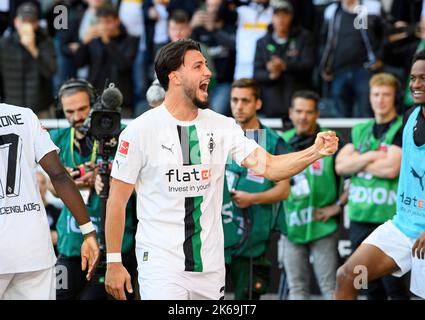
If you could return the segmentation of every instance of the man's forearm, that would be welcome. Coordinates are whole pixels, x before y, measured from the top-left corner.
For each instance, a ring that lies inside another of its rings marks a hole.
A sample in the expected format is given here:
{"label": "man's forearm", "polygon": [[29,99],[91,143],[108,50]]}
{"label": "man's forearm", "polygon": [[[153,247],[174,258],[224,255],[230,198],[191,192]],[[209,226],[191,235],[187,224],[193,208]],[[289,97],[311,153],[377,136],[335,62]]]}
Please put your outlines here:
{"label": "man's forearm", "polygon": [[83,225],[91,221],[81,195],[78,190],[74,182],[65,170],[63,172],[50,177],[55,190],[58,197],[60,197],[64,203],[72,213],[75,219],[79,225]]}
{"label": "man's forearm", "polygon": [[282,182],[280,182],[273,187],[263,192],[254,193],[253,195],[255,204],[273,204],[283,200],[287,198],[289,194],[289,180],[285,185],[281,185]]}
{"label": "man's forearm", "polygon": [[382,160],[377,160],[369,164],[365,167],[365,171],[371,174],[376,177],[387,179],[392,179],[397,178],[399,174],[400,166],[396,166],[392,165],[385,159],[380,159]]}
{"label": "man's forearm", "polygon": [[110,253],[120,253],[121,251],[123,237],[124,233],[125,221],[125,205],[120,204],[112,198],[109,198],[107,205],[106,215],[105,230],[105,236],[107,252]]}
{"label": "man's forearm", "polygon": [[317,152],[314,146],[312,146],[302,151],[276,156],[270,157],[268,162],[266,165],[266,174],[264,175],[267,179],[275,181],[280,181],[291,177],[297,174],[302,171],[308,166],[315,161],[321,158],[321,157]]}
{"label": "man's forearm", "polygon": [[349,156],[347,156],[339,161],[337,161],[336,168],[336,172],[340,175],[351,175],[359,172],[363,170],[370,163],[370,159],[367,154],[353,154]]}

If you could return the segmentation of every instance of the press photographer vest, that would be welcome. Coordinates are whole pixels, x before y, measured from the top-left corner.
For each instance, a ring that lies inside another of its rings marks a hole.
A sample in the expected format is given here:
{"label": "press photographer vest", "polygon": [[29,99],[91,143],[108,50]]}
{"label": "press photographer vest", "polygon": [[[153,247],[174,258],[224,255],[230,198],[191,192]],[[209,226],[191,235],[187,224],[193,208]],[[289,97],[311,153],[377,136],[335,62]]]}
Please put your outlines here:
{"label": "press photographer vest", "polygon": [[[81,245],[83,240],[78,224],[67,207],[64,206],[57,222],[58,241],[57,246],[59,254],[69,257],[80,256]],[[83,164],[92,160],[92,153],[84,157],[78,152],[74,150],[73,146],[74,140],[71,134],[73,132],[72,128],[64,128],[50,131],[51,139],[60,149],[59,157],[63,165],[67,167],[74,167],[77,165]],[[101,221],[100,200],[94,189],[91,188],[89,197],[86,206],[92,221],[97,231],[98,241],[100,236],[99,230]],[[122,252],[127,252],[132,248],[134,241],[133,223],[132,208],[131,203],[127,206],[124,236],[122,247]],[[95,155],[96,161],[102,159]]]}
{"label": "press photographer vest", "polygon": [[[348,209],[350,220],[360,222],[375,223],[380,224],[392,218],[396,212],[398,178],[392,179],[387,179],[376,177],[369,173],[359,172],[351,177],[348,205]],[[356,150],[361,154],[370,151],[385,149],[392,145],[396,135],[402,126],[402,119],[399,115],[391,125],[387,132],[379,139],[375,138],[373,133],[374,119],[365,123],[356,125],[352,130],[352,142]]]}
{"label": "press photographer vest", "polygon": [[[288,239],[292,242],[301,244],[305,244],[324,237],[336,231],[338,225],[335,216],[325,222],[321,221],[314,221],[314,210],[334,204],[338,198],[337,181],[337,177],[334,171],[334,157],[325,157],[316,161],[297,175],[291,178],[291,189],[288,199],[284,201],[285,212],[286,216],[287,234]],[[296,134],[296,129],[292,129],[281,134],[291,149],[291,140]],[[321,132],[330,131],[327,129],[320,129]]]}
{"label": "press photographer vest", "polygon": [[[277,215],[282,208],[281,202],[274,204],[269,204],[253,205],[245,209],[238,208],[236,204],[232,202],[228,188],[229,183],[233,189],[254,193],[267,191],[275,185],[272,181],[268,180],[261,176],[256,174],[251,170],[239,166],[233,162],[226,166],[226,180],[224,185],[223,208],[222,214],[224,231],[226,264],[230,262],[232,256],[257,257],[263,254],[266,250],[270,234],[275,224]],[[262,125],[261,127],[264,131],[255,130],[254,140],[271,154],[275,154],[278,143],[281,138],[271,129]],[[250,137],[249,133],[246,137]]]}

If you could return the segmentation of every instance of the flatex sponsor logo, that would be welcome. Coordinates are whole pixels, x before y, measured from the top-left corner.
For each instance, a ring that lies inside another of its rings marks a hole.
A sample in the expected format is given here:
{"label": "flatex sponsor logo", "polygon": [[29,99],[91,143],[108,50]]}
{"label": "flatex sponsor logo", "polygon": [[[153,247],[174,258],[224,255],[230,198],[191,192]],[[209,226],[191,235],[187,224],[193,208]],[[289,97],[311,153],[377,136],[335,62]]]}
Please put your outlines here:
{"label": "flatex sponsor logo", "polygon": [[211,171],[208,167],[200,165],[194,165],[190,166],[186,166],[183,168],[170,168],[165,172],[165,176],[167,187],[169,193],[182,193],[186,196],[197,196],[201,194],[210,187],[210,179],[212,175]]}

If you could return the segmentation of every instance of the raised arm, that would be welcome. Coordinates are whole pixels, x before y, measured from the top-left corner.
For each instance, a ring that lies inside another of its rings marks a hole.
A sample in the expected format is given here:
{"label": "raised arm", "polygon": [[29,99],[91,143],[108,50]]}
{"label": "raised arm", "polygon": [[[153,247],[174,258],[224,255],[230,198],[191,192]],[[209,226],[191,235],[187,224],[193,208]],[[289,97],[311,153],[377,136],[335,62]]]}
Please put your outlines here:
{"label": "raised arm", "polygon": [[242,166],[250,169],[270,180],[279,181],[290,178],[305,169],[308,165],[321,158],[334,154],[338,148],[338,138],[334,132],[320,132],[317,136],[314,145],[304,150],[297,152],[282,155],[274,156],[270,154],[262,148],[257,148],[242,162]]}

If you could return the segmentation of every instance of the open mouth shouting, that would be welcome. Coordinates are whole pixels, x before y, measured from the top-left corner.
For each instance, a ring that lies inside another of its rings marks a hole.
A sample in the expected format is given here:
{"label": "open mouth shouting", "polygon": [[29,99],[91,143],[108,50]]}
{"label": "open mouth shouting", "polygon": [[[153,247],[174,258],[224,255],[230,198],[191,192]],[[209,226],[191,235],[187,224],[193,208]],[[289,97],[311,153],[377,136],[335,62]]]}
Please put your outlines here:
{"label": "open mouth shouting", "polygon": [[210,80],[208,79],[209,80],[205,80],[200,83],[199,88],[203,97],[203,98],[207,99],[208,97],[208,87]]}

